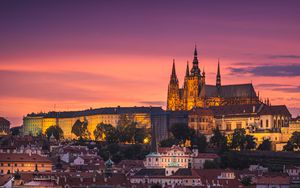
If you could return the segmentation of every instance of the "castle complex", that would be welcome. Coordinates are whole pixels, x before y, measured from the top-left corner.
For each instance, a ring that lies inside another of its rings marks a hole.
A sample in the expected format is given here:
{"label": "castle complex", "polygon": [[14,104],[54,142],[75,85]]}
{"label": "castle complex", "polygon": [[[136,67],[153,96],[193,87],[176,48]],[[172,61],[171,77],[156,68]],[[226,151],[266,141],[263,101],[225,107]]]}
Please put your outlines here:
{"label": "castle complex", "polygon": [[184,79],[183,88],[179,88],[179,82],[176,74],[175,65],[175,61],[173,61],[173,64],[171,76],[168,88],[167,109],[172,111],[183,110],[189,110],[195,107],[199,107],[222,106],[226,105],[247,104],[259,104],[259,96],[257,96],[252,84],[226,85],[222,85],[221,82],[220,65],[218,61],[218,66],[216,80],[216,85],[207,85],[205,81],[205,71],[201,72],[197,55],[197,50],[195,46],[193,65],[191,69],[189,68],[189,64],[187,64],[185,77]]}

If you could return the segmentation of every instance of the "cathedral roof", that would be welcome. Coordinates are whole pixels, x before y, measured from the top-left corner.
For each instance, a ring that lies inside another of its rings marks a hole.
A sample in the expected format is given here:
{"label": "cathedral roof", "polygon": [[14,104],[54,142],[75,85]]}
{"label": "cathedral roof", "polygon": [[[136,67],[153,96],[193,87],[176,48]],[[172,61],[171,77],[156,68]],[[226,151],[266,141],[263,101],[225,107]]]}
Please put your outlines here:
{"label": "cathedral roof", "polygon": [[[220,96],[224,98],[244,97],[256,97],[256,94],[254,88],[252,84],[238,84],[236,85],[222,85],[221,88],[221,94]],[[206,85],[206,96],[209,97],[217,97],[218,95],[218,91],[216,86],[214,85]]]}

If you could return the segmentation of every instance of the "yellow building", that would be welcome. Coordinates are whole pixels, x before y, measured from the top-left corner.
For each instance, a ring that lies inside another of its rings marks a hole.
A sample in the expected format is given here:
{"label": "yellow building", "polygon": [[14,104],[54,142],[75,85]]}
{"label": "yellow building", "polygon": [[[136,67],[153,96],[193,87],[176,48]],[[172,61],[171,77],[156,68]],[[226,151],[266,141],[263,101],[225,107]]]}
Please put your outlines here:
{"label": "yellow building", "polygon": [[104,108],[92,109],[81,111],[56,112],[52,112],[36,114],[29,114],[23,118],[23,125],[24,135],[30,135],[28,134],[37,135],[40,133],[45,133],[48,127],[55,125],[60,126],[64,133],[64,138],[71,139],[76,137],[72,132],[72,127],[77,120],[84,121],[88,121],[88,130],[91,134],[92,139],[94,137],[93,132],[98,124],[102,123],[109,124],[113,126],[117,126],[121,115],[125,115],[129,117],[138,124],[139,127],[151,128],[151,120],[150,116],[152,112],[160,112],[162,111],[161,107],[114,107],[110,108]]}
{"label": "yellow building", "polygon": [[225,85],[221,85],[221,79],[220,66],[219,61],[217,70],[216,83],[215,85],[207,85],[205,79],[206,79],[204,69],[202,73],[199,67],[199,65],[196,47],[194,53],[193,65],[191,69],[189,69],[189,64],[187,64],[185,77],[182,88],[179,87],[179,82],[176,74],[175,65],[175,60],[173,60],[173,65],[170,80],[168,87],[167,106],[167,110],[175,111],[180,110],[190,110],[195,107],[223,106],[224,105],[247,104],[257,104],[261,103],[256,93],[252,84]]}
{"label": "yellow building", "polygon": [[45,157],[35,154],[29,155],[31,154],[17,153],[0,153],[0,170],[1,174],[6,174],[15,173],[16,171],[25,172],[33,172],[37,170],[40,172],[52,171],[52,161]]}

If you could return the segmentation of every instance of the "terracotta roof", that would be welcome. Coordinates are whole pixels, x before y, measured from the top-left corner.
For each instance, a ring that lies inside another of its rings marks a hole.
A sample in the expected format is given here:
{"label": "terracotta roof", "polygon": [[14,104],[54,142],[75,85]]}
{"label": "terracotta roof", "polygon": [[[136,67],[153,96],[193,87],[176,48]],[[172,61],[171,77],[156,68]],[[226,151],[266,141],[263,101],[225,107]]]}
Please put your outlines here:
{"label": "terracotta roof", "polygon": [[256,184],[263,185],[289,185],[290,183],[290,177],[286,176],[264,176],[260,177],[257,177],[256,182],[255,180]]}
{"label": "terracotta roof", "polygon": [[10,174],[6,174],[4,175],[0,175],[0,186],[3,186],[5,184],[12,178]]}
{"label": "terracotta roof", "polygon": [[29,154],[19,153],[0,153],[0,161],[3,162],[41,162],[52,163],[52,161],[46,157],[42,157],[42,156],[36,154],[32,154],[31,157]]}

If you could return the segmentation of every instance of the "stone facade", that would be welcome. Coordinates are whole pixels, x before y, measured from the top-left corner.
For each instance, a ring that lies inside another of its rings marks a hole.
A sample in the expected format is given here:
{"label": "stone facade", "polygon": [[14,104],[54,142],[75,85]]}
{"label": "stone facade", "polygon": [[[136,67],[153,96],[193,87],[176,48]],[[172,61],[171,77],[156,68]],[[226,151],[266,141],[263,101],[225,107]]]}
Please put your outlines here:
{"label": "stone facade", "polygon": [[218,66],[216,80],[216,85],[207,85],[205,79],[205,71],[201,72],[201,71],[198,65],[199,63],[197,55],[197,51],[195,47],[193,63],[193,67],[189,70],[189,64],[187,64],[186,72],[182,89],[179,86],[179,82],[176,74],[175,65],[175,60],[173,60],[173,64],[172,71],[168,88],[167,106],[167,110],[173,110],[171,111],[182,110],[190,110],[195,107],[202,107],[217,106],[239,104],[255,104],[260,103],[259,96],[257,96],[252,84],[228,85],[221,85],[220,65],[218,61]]}
{"label": "stone facade", "polygon": [[[55,125],[60,126],[64,133],[64,138],[72,139],[76,137],[71,131],[74,124],[77,120],[84,121],[88,121],[88,131],[92,134],[96,127],[100,123],[110,124],[113,126],[117,126],[120,118],[122,115],[126,115],[129,118],[138,123],[138,126],[142,127],[151,128],[151,113],[164,111],[159,107],[119,107],[111,108],[106,108],[92,109],[81,111],[54,112],[42,113],[36,114],[32,113],[23,118],[23,134],[26,135],[32,134],[31,135],[35,136],[41,133],[44,134],[48,127]],[[93,134],[90,135],[93,137]]]}

